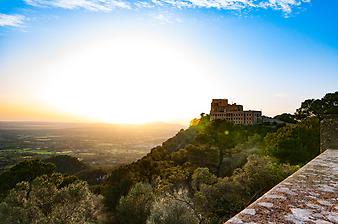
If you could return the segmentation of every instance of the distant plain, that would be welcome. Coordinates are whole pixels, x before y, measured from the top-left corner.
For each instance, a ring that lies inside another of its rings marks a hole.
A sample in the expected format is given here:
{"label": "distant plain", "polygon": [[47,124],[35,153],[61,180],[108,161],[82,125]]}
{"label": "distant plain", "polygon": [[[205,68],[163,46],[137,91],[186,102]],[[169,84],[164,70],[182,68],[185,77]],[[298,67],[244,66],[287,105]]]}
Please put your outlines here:
{"label": "distant plain", "polygon": [[155,123],[140,125],[128,125],[94,124],[64,123],[31,122],[0,122],[0,173],[17,163],[26,159],[43,159],[57,155],[68,155],[76,157],[88,164],[104,168],[111,168],[123,164],[129,163],[141,158],[149,152],[154,147],[160,144],[167,139],[175,135],[183,126],[179,125],[162,123]]}

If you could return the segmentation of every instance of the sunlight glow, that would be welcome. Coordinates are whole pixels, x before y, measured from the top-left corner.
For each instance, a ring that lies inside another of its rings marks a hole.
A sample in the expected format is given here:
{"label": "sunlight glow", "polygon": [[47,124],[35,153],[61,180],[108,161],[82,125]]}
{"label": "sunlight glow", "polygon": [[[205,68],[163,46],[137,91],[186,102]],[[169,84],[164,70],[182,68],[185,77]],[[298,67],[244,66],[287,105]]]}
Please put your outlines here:
{"label": "sunlight glow", "polygon": [[203,93],[208,92],[208,67],[204,59],[195,55],[189,48],[168,42],[164,39],[151,37],[146,35],[130,36],[120,35],[100,38],[88,43],[79,44],[76,49],[72,48],[66,50],[46,66],[43,72],[45,78],[41,85],[40,96],[43,103],[55,108],[60,111],[81,116],[95,121],[121,123],[140,123],[156,121],[172,121],[178,117],[182,117],[181,110],[187,112],[185,118],[189,119],[197,113],[189,109],[189,105],[198,104],[200,100],[208,97]]}

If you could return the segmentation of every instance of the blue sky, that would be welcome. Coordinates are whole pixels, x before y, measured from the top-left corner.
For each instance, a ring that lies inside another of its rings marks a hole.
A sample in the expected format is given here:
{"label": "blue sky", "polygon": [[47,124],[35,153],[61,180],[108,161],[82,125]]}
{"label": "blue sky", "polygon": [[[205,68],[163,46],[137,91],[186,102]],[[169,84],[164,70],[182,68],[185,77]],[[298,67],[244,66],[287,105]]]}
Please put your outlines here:
{"label": "blue sky", "polygon": [[[180,0],[142,0],[138,1],[114,0],[0,0],[0,69],[0,99],[3,104],[12,104],[12,109],[19,105],[29,107],[40,106],[59,113],[82,117],[97,121],[120,122],[140,122],[157,121],[184,122],[202,112],[208,112],[211,98],[227,98],[231,101],[243,104],[246,109],[262,109],[263,113],[271,116],[284,112],[294,112],[303,100],[310,98],[319,98],[328,92],[338,91],[338,2],[334,0]],[[131,115],[120,119],[113,119],[128,113],[119,108],[135,108],[117,98],[124,98],[128,101],[133,100],[135,96],[140,96],[138,107],[141,115],[137,119],[127,120]],[[57,116],[33,115],[36,111],[11,116],[9,108],[7,113],[0,114],[0,120],[30,120],[40,117],[45,120],[52,120]],[[115,84],[119,94],[105,84],[110,82]],[[137,84],[131,90],[129,83],[138,80]],[[98,110],[93,110],[87,105],[94,105]],[[73,106],[75,101],[81,101],[77,107]],[[87,89],[92,89],[93,93],[88,93]],[[122,111],[115,114],[116,108]],[[108,100],[112,106],[106,106]]]}

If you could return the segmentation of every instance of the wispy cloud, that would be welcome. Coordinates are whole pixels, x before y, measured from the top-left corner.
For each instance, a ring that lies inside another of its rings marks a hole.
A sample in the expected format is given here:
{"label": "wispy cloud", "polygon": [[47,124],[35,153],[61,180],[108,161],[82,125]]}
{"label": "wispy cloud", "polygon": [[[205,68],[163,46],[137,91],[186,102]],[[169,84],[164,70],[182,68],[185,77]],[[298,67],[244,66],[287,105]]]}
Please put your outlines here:
{"label": "wispy cloud", "polygon": [[0,12],[0,27],[9,26],[14,27],[18,27],[22,25],[24,21],[25,17],[21,15],[15,15],[1,14]]}
{"label": "wispy cloud", "polygon": [[310,3],[311,0],[139,0],[135,1],[131,0],[24,0],[28,5],[39,7],[55,7],[67,9],[77,9],[81,8],[94,11],[110,11],[115,8],[124,8],[128,9],[137,8],[171,7],[182,9],[185,8],[213,8],[221,10],[234,10],[236,11],[252,9],[270,9],[280,11],[288,15],[296,8],[300,8],[303,4]]}
{"label": "wispy cloud", "polygon": [[279,10],[284,12],[284,13],[288,14],[292,12],[293,8],[298,7],[305,3],[309,3],[312,1],[310,0],[270,0],[268,1],[263,1],[260,3],[259,4],[260,7],[265,8],[271,8],[275,10]]}
{"label": "wispy cloud", "polygon": [[154,16],[155,19],[164,24],[180,23],[183,21],[180,18],[173,14],[168,13],[164,12],[159,14],[158,14]]}
{"label": "wispy cloud", "polygon": [[299,7],[305,3],[310,3],[311,0],[152,0],[151,2],[156,5],[161,6],[172,6],[178,8],[213,8],[221,10],[236,10],[255,9],[253,8],[260,9],[271,9],[281,11],[287,14],[292,13],[293,9]]}
{"label": "wispy cloud", "polygon": [[115,8],[125,8],[129,9],[130,8],[130,4],[126,1],[120,0],[25,0],[26,3],[32,6],[41,7],[54,7],[68,9],[77,9],[81,8],[93,11],[104,11],[108,12]]}

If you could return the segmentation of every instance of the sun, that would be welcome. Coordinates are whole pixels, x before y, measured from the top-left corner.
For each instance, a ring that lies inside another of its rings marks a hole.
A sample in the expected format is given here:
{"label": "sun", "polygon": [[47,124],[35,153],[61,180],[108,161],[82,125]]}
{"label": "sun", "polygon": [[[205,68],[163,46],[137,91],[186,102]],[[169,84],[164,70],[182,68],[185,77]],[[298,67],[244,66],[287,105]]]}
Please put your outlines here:
{"label": "sun", "polygon": [[[51,62],[43,67],[44,80],[39,91],[40,98],[43,103],[60,111],[78,115],[96,121],[118,123],[140,123],[156,121],[169,121],[182,116],[182,111],[189,111],[190,104],[198,104],[198,101],[205,97],[205,92],[209,91],[208,82],[208,68],[203,58],[199,57],[187,47],[169,41],[164,38],[141,34],[143,35],[119,35],[97,38],[65,49]],[[186,114],[187,118],[196,112],[191,111]]]}

